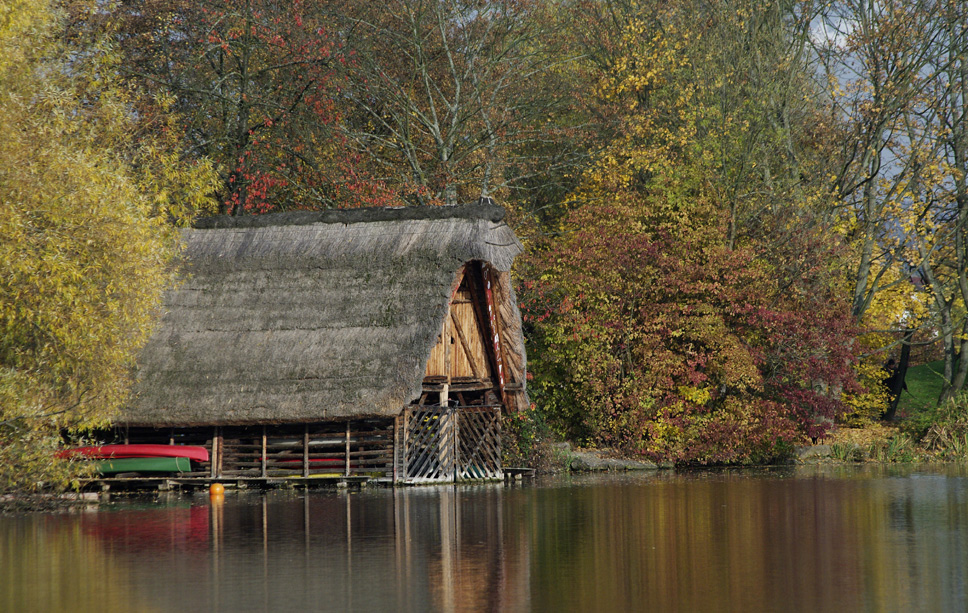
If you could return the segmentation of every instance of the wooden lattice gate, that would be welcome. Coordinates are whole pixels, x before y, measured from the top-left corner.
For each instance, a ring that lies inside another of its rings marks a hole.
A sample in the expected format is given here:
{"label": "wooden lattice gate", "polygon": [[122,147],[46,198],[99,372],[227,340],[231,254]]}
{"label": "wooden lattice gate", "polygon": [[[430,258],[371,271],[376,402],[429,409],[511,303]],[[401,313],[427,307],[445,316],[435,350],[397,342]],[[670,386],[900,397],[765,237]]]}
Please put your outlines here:
{"label": "wooden lattice gate", "polygon": [[414,405],[406,409],[401,417],[402,449],[398,471],[398,480],[408,483],[427,483],[472,480],[500,480],[503,476],[501,462],[501,413],[498,406],[450,407]]}

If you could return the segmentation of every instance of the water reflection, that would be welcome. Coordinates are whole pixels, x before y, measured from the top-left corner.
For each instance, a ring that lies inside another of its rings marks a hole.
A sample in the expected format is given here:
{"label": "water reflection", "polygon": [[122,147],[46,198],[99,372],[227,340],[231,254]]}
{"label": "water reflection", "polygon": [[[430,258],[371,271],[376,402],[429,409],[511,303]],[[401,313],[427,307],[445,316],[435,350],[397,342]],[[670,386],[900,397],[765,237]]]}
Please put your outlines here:
{"label": "water reflection", "polygon": [[968,605],[968,481],[963,467],[895,470],[828,468],[750,472],[734,471],[556,480],[524,487],[489,486],[308,492],[231,493],[223,504],[210,504],[207,496],[164,496],[150,503],[123,501],[99,512],[0,519],[0,611],[279,611],[283,610],[504,611],[843,611],[964,611]]}

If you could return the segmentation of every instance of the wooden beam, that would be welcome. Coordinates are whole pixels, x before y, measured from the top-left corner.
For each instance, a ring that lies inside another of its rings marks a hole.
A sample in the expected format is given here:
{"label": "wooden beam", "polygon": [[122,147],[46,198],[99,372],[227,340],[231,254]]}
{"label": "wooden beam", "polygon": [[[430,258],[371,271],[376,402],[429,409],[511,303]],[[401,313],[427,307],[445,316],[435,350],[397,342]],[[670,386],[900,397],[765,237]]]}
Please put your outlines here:
{"label": "wooden beam", "polygon": [[[439,423],[441,428],[437,442],[437,451],[440,468],[442,474],[449,474],[452,478],[455,468],[454,457],[456,450],[453,444],[453,438],[451,435],[454,422],[454,415],[449,409],[449,386],[444,384],[440,399],[440,404],[441,410]],[[450,461],[450,467],[444,464],[445,459]]]}
{"label": "wooden beam", "polygon": [[[494,332],[492,329],[490,319],[487,314],[486,307],[487,302],[483,285],[481,266],[474,266],[468,285],[469,290],[471,294],[474,311],[482,336],[485,354],[490,364],[490,369],[496,381],[498,374],[498,358],[494,355],[493,336]],[[479,288],[478,283],[482,284]]]}
{"label": "wooden beam", "polygon": [[[453,382],[448,385],[450,391],[480,391],[495,390],[495,384],[489,379],[477,380]],[[426,392],[433,392],[438,393],[442,389],[443,383],[423,383],[423,390]],[[420,404],[424,405],[427,403],[422,401]]]}
{"label": "wooden beam", "polygon": [[469,344],[465,336],[458,318],[455,312],[450,310],[451,320],[471,368],[473,373],[476,378],[481,379],[485,378],[482,374],[473,354],[470,349]]}
{"label": "wooden beam", "polygon": [[450,295],[450,302],[453,302],[467,272],[467,265],[465,264],[458,270],[453,281],[452,280]]}
{"label": "wooden beam", "polygon": [[451,304],[455,299],[466,273],[466,264],[459,269],[452,284],[450,296],[447,303],[443,327],[441,331],[441,338],[444,344],[444,367],[447,383],[451,382],[452,355],[451,346],[452,340],[451,335],[447,333],[447,328],[452,316],[452,311]]}
{"label": "wooden beam", "polygon": [[503,352],[498,325],[499,307],[494,298],[494,293],[490,287],[490,267],[486,264],[479,264],[480,276],[484,293],[486,311],[488,315],[487,321],[490,334],[488,338],[488,343],[493,349],[493,357],[495,361],[495,371],[502,403],[507,405],[504,386],[505,382],[503,360]]}
{"label": "wooden beam", "polygon": [[445,385],[451,381],[452,355],[451,347],[452,341],[452,336],[447,329],[447,323],[450,318],[450,307],[448,304],[448,316],[445,320],[443,339],[444,343],[444,368],[446,375],[446,381]]}

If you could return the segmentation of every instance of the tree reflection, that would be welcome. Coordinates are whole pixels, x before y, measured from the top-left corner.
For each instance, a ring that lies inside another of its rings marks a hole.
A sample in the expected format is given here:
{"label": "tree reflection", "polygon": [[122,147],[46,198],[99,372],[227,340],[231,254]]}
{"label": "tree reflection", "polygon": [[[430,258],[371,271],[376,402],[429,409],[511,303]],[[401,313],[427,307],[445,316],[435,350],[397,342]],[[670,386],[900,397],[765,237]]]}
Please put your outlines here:
{"label": "tree reflection", "polygon": [[851,472],[723,472],[561,481],[533,487],[476,486],[327,491],[233,492],[218,504],[203,496],[177,496],[147,505],[125,502],[108,511],[72,515],[32,516],[0,519],[0,610],[107,610],[210,611],[345,610],[440,611],[786,610],[965,610],[968,584],[968,491],[964,474]]}

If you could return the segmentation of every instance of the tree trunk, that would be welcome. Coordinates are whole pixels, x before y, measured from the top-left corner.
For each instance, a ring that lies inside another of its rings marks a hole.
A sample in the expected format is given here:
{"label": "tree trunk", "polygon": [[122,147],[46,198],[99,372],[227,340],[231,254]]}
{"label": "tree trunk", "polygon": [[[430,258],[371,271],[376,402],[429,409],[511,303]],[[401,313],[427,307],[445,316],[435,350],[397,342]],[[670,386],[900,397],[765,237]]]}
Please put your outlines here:
{"label": "tree trunk", "polygon": [[891,400],[888,408],[882,418],[888,421],[894,421],[901,394],[906,388],[905,379],[909,364],[911,345],[912,338],[915,330],[911,328],[905,329],[902,345],[901,353],[897,369],[892,378],[890,388]]}

